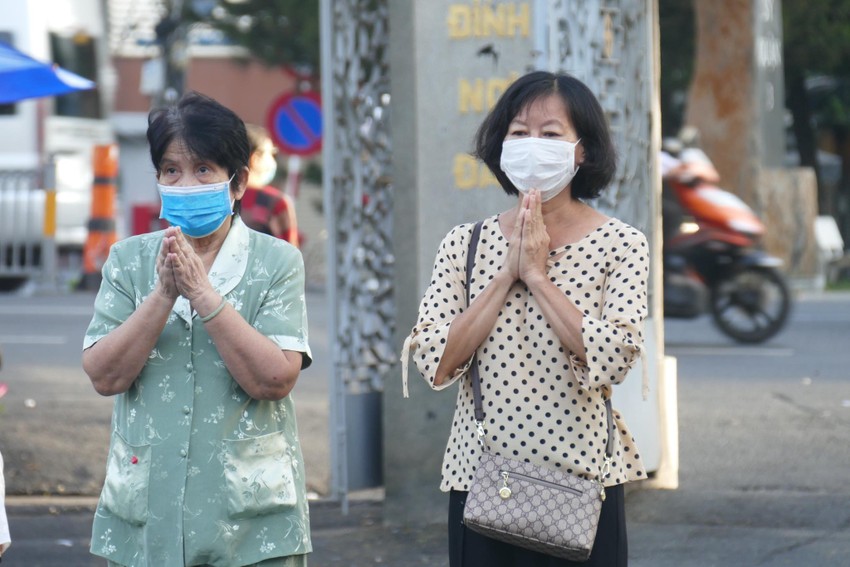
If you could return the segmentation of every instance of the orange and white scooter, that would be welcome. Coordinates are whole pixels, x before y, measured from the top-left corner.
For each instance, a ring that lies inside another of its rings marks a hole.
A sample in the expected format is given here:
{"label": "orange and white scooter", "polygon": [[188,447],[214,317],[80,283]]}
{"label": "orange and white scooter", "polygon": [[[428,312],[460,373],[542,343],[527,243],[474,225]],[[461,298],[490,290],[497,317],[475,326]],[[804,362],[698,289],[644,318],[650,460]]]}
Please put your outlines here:
{"label": "orange and white scooter", "polygon": [[760,240],[765,231],[765,226],[751,208],[737,196],[718,187],[719,175],[707,155],[696,147],[683,148],[678,139],[668,140],[662,145],[661,164],[664,196],[663,201],[664,229],[664,317],[694,318],[708,311],[720,330],[737,341],[745,343],[760,343],[772,337],[781,330],[787,321],[791,306],[790,292],[785,277],[781,271],[782,261],[760,249]]}

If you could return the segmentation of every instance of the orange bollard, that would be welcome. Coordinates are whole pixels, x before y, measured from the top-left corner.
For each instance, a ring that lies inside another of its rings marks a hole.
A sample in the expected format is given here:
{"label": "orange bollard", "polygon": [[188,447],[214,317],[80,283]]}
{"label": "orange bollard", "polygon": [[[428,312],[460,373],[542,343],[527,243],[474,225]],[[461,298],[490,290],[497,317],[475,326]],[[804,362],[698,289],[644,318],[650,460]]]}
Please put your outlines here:
{"label": "orange bollard", "polygon": [[83,251],[83,274],[78,288],[88,290],[98,290],[102,278],[101,269],[106,260],[110,247],[116,240],[116,204],[118,161],[118,148],[116,144],[96,145],[93,152],[94,182],[92,191],[91,216],[88,225],[88,234]]}

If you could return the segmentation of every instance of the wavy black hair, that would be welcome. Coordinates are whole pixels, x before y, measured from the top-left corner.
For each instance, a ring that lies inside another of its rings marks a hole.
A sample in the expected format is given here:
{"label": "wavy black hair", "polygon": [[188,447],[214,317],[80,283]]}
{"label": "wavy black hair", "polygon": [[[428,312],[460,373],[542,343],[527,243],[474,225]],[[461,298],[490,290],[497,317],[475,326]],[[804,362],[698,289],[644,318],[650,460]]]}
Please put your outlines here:
{"label": "wavy black hair", "polygon": [[250,155],[250,146],[244,123],[234,112],[211,98],[196,92],[188,92],[175,105],[152,110],[148,117],[147,137],[152,162],[158,176],[161,171],[161,165],[164,154],[171,143],[176,140],[181,140],[189,152],[198,158],[210,161],[226,169],[231,177],[244,167],[248,167]]}
{"label": "wavy black hair", "polygon": [[483,161],[494,175],[508,195],[517,195],[518,191],[500,168],[502,146],[510,124],[520,111],[539,99],[555,94],[559,95],[564,103],[567,114],[580,139],[584,152],[584,160],[571,184],[571,191],[573,199],[592,199],[598,197],[603,189],[610,184],[616,171],[616,153],[605,114],[595,96],[585,84],[573,76],[542,71],[533,71],[519,78],[508,87],[484,120],[475,135],[473,156]]}

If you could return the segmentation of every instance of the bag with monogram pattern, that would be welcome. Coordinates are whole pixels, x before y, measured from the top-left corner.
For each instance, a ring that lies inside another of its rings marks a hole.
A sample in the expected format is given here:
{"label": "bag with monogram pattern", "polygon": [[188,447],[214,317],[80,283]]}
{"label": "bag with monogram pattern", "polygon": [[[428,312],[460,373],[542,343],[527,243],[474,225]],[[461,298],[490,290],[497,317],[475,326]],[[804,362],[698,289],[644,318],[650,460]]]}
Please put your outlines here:
{"label": "bag with monogram pattern", "polygon": [[467,527],[485,536],[545,554],[574,561],[586,561],[590,555],[595,539],[603,499],[604,489],[600,483],[521,461],[510,459],[484,451],[464,507],[464,522]]}
{"label": "bag with monogram pattern", "polygon": [[[601,481],[590,480],[560,471],[491,453],[485,447],[484,417],[477,360],[473,360],[470,372],[472,382],[476,424],[483,451],[464,507],[464,524],[469,528],[488,537],[545,554],[577,562],[586,561],[592,551],[605,492]],[[604,461],[599,478],[603,480],[608,476],[613,448],[613,424],[611,402],[605,399],[609,434]],[[474,227],[467,258],[467,274],[473,274],[474,260],[481,224]],[[467,303],[470,297],[467,281]]]}

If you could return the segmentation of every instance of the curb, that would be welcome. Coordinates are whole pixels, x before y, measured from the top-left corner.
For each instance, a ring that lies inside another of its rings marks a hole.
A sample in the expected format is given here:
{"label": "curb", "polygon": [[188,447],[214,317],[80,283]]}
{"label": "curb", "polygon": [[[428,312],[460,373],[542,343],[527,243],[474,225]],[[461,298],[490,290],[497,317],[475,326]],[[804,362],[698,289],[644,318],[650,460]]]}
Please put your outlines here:
{"label": "curb", "polygon": [[90,496],[55,496],[51,495],[43,496],[10,495],[5,498],[5,506],[8,514],[27,515],[56,515],[62,513],[93,512],[96,508],[98,501],[98,497]]}

